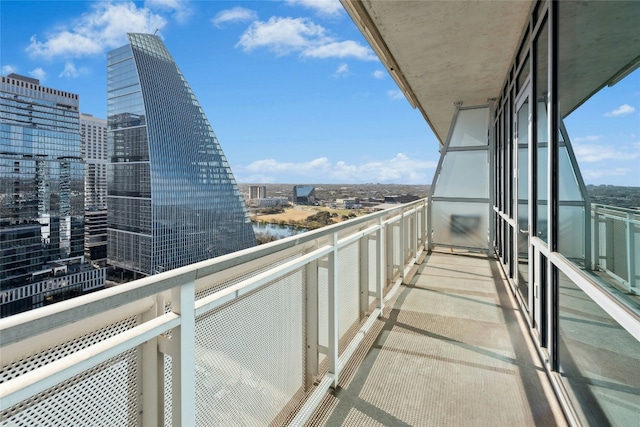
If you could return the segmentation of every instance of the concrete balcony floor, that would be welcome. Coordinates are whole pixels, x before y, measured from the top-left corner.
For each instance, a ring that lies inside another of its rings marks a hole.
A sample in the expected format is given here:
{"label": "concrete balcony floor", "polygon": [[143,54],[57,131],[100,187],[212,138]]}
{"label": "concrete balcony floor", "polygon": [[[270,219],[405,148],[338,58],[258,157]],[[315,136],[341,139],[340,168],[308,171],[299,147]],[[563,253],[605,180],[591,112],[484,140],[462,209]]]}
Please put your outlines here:
{"label": "concrete balcony floor", "polygon": [[452,254],[447,250],[430,254],[423,261],[408,285],[403,285],[388,304],[381,319],[374,325],[356,353],[343,371],[338,388],[327,395],[310,419],[307,425],[346,426],[417,426],[474,425],[481,426],[516,425],[521,426],[566,425],[565,419],[534,347],[530,341],[523,315],[512,294],[497,261],[482,255],[467,253]]}

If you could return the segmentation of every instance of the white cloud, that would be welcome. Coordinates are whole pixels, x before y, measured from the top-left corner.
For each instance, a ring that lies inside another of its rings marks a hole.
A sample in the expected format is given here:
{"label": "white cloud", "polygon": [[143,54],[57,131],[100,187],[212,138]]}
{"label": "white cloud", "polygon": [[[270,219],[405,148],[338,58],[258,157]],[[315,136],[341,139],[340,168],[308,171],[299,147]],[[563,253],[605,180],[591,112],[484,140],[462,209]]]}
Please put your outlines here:
{"label": "white cloud", "polygon": [[375,61],[377,58],[370,48],[362,45],[354,41],[346,40],[347,41],[335,42],[330,42],[317,46],[306,48],[302,53],[302,57],[321,58],[353,58],[368,61]]}
{"label": "white cloud", "polygon": [[279,55],[283,55],[298,52],[301,57],[318,58],[353,58],[363,60],[376,60],[377,58],[369,48],[351,40],[339,41],[330,36],[325,28],[312,22],[309,18],[271,17],[267,22],[259,21],[254,21],[242,35],[235,47],[241,47],[246,53],[258,48],[264,48]]}
{"label": "white cloud", "polygon": [[146,0],[144,4],[146,8],[159,10],[172,12],[172,16],[179,22],[182,23],[186,22],[193,12],[188,6],[186,0]]}
{"label": "white cloud", "polygon": [[577,137],[573,147],[578,163],[593,163],[608,160],[616,160],[620,161],[629,160],[634,160],[640,157],[640,145],[637,143],[629,145],[624,145],[617,147],[609,146],[601,144],[591,144],[579,143]]}
{"label": "white cloud", "polygon": [[342,5],[340,4],[339,0],[287,0],[286,2],[291,5],[299,5],[306,8],[314,10],[320,14],[325,15],[336,15],[340,14],[343,9]]}
{"label": "white cloud", "polygon": [[46,72],[40,67],[38,67],[28,72],[30,73],[27,73],[32,77],[41,81],[41,82],[45,80],[46,78]]}
{"label": "white cloud", "polygon": [[401,90],[395,89],[396,90],[391,90],[387,91],[387,94],[389,98],[393,100],[404,99],[405,97]]}
{"label": "white cloud", "polygon": [[350,71],[348,65],[349,64],[344,63],[340,64],[334,74],[335,77],[346,77],[350,75]]}
{"label": "white cloud", "polygon": [[90,13],[84,14],[73,22],[69,28],[61,28],[46,37],[46,41],[39,41],[35,35],[31,37],[31,42],[26,51],[32,56],[50,59],[56,57],[80,57],[99,54],[106,50],[118,47],[127,43],[126,32],[135,32],[152,33],[165,27],[166,21],[162,16],[152,13],[148,8],[138,8],[133,2],[121,2],[115,3],[97,2]]}
{"label": "white cloud", "polygon": [[377,79],[382,79],[384,78],[386,74],[384,71],[380,70],[375,70],[372,74],[373,77]]}
{"label": "white cloud", "polygon": [[604,177],[615,176],[625,176],[632,172],[633,170],[629,168],[623,168],[619,167],[611,169],[610,168],[604,169],[585,169],[581,171],[583,176],[586,181],[596,180]]}
{"label": "white cloud", "polygon": [[635,108],[632,106],[628,104],[624,104],[612,111],[604,114],[605,117],[613,117],[625,115],[635,112]]}
{"label": "white cloud", "polygon": [[3,67],[2,65],[1,74],[3,75],[7,75],[13,73],[14,73],[17,71],[16,67],[9,65],[4,65]]}
{"label": "white cloud", "polygon": [[82,67],[79,69],[76,68],[73,62],[69,61],[67,61],[66,60],[64,69],[59,75],[59,77],[72,78],[76,78],[83,74],[89,73],[87,69]]}
{"label": "white cloud", "polygon": [[256,48],[263,47],[280,55],[303,50],[325,38],[325,29],[321,26],[315,24],[307,18],[289,18],[271,17],[267,22],[257,21],[253,22],[247,30],[242,35],[239,42],[235,45],[241,47],[246,51],[250,51]]}
{"label": "white cloud", "polygon": [[219,27],[226,23],[230,23],[250,21],[258,19],[258,14],[254,11],[246,8],[240,7],[234,7],[234,8],[221,11],[212,19],[212,23],[216,26]]}
{"label": "white cloud", "polygon": [[236,167],[236,176],[240,177],[239,181],[246,182],[296,182],[300,181],[322,183],[363,183],[367,182],[384,183],[424,184],[429,183],[438,162],[433,161],[412,159],[402,153],[398,153],[394,158],[378,161],[374,161],[358,165],[353,165],[343,161],[331,162],[327,157],[322,157],[306,162],[280,162],[274,159],[269,159],[256,161],[245,167]]}

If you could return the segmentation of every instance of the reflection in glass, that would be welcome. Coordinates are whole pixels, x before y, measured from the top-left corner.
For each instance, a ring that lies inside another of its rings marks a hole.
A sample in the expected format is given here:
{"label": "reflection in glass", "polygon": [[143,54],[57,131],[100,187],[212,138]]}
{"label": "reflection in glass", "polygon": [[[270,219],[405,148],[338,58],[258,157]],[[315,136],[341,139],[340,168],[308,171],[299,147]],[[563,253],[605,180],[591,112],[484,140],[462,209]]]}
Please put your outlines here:
{"label": "reflection in glass", "polygon": [[559,359],[561,378],[580,417],[586,425],[611,425],[628,426],[637,424],[640,407],[640,343],[614,320],[563,273],[559,272],[559,328],[560,332],[559,345]]}
{"label": "reflection in glass", "polygon": [[118,267],[146,274],[154,274],[256,245],[255,237],[242,199],[226,159],[209,123],[189,86],[159,38],[149,34],[129,34],[130,44],[109,53],[108,83],[109,173],[108,187],[109,261]]}

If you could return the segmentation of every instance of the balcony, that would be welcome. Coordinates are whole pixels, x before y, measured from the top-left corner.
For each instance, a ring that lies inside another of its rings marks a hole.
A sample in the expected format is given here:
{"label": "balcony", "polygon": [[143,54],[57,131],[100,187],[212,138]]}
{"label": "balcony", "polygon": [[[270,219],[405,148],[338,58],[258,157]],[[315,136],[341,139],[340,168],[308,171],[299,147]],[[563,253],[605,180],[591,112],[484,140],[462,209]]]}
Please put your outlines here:
{"label": "balcony", "polygon": [[[554,379],[535,345],[535,338],[497,259],[482,253],[436,249],[427,255],[427,202],[424,200],[153,276],[0,320],[2,381],[0,422],[4,425],[311,425],[440,425],[446,423],[488,425],[566,424],[565,418],[554,390]],[[603,361],[601,351],[592,360],[575,354],[574,371],[564,373],[571,383],[569,400],[578,408],[593,403],[594,395],[612,390],[615,403],[598,401],[600,416],[607,417],[608,406],[636,411],[638,390],[631,382],[625,385],[625,372],[633,369],[633,354]],[[574,284],[563,282],[563,291],[582,305],[561,307],[561,315],[580,326],[574,337],[569,329],[563,330],[568,354],[579,340],[586,355],[601,350],[602,343],[594,339],[603,330],[622,344],[627,353],[638,345],[592,301],[584,300]],[[591,372],[602,363],[607,367],[596,375]]]}

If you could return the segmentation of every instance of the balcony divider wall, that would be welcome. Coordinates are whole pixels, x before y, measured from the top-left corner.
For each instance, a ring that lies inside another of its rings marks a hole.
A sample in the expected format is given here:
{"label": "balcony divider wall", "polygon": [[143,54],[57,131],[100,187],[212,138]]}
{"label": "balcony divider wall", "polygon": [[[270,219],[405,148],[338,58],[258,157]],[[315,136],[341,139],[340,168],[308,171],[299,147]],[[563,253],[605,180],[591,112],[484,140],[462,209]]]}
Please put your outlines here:
{"label": "balcony divider wall", "polygon": [[430,190],[428,208],[431,237],[430,249],[437,245],[442,246],[489,251],[489,158],[489,128],[490,106],[463,107],[456,104],[456,111],[436,169]]}

